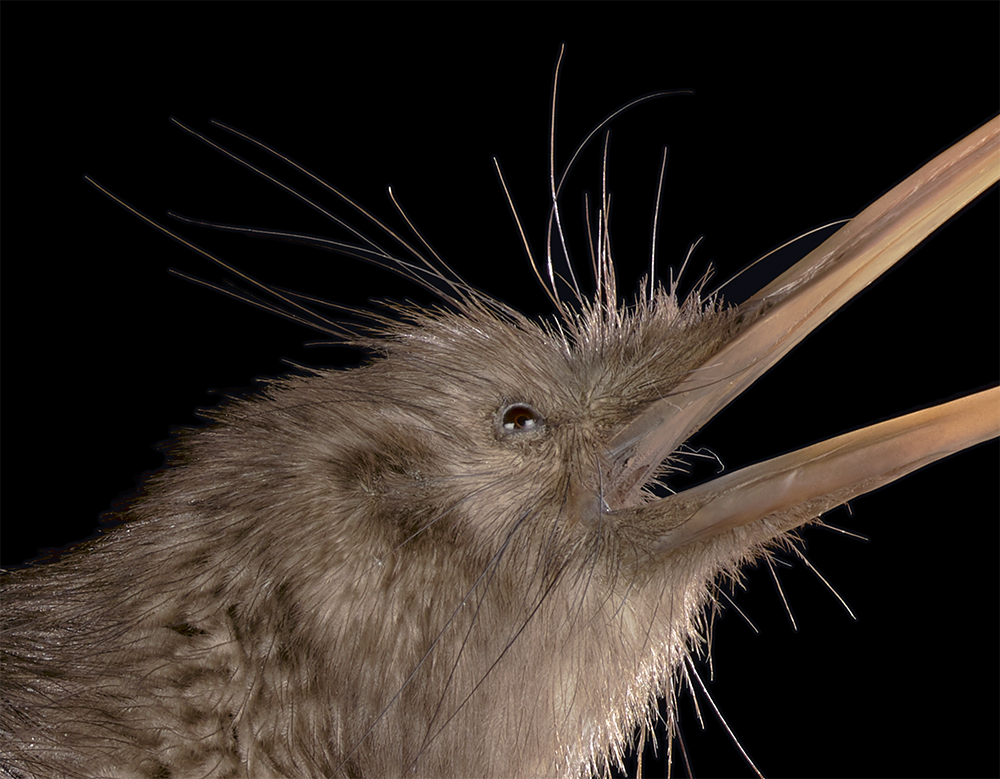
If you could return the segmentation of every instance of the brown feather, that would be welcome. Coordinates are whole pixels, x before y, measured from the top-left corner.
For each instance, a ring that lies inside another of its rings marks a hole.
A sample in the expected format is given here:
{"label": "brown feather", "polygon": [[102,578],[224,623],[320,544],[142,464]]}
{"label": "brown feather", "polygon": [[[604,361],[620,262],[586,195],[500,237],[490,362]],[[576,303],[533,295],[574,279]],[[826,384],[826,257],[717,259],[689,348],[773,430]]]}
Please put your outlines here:
{"label": "brown feather", "polygon": [[[23,580],[33,582],[21,614],[42,603],[33,619],[39,635],[89,637],[82,645],[56,637],[67,668],[35,686],[39,693],[65,702],[65,691],[80,689],[52,720],[66,733],[79,726],[89,738],[106,727],[133,738],[136,769],[162,775],[164,763],[138,756],[176,731],[189,749],[193,734],[206,734],[189,756],[173,753],[188,772],[233,766],[206,746],[218,738],[222,752],[253,740],[267,756],[250,775],[326,773],[360,736],[353,729],[376,719],[380,707],[355,703],[321,718],[330,689],[405,689],[405,694],[348,763],[366,776],[420,753],[420,770],[482,773],[492,763],[502,774],[524,753],[527,773],[538,773],[532,718],[555,720],[540,694],[551,682],[590,651],[626,634],[628,618],[644,631],[654,620],[638,598],[631,614],[618,608],[636,575],[627,562],[636,537],[615,533],[580,542],[580,523],[568,511],[578,473],[560,468],[649,393],[671,386],[648,365],[633,366],[649,342],[663,342],[654,312],[641,313],[634,329],[616,325],[609,342],[599,316],[567,340],[525,321],[467,310],[460,321],[431,317],[392,333],[387,359],[354,374],[326,374],[274,383],[261,401],[233,402],[217,412],[214,428],[184,438],[176,449],[176,467],[153,479],[145,495],[129,511],[140,524],[110,537],[99,554],[77,556]],[[507,460],[487,458],[497,409],[525,387],[560,390],[545,421],[566,433],[542,453],[512,471]],[[436,644],[440,664],[424,685],[403,688],[405,674],[453,610],[428,596],[452,587],[464,595],[484,571],[492,572],[488,593],[516,577],[528,595],[546,593],[542,612],[527,620],[538,598],[499,604],[486,598],[477,614],[450,622],[454,642],[471,627],[468,643]],[[323,664],[331,630],[360,619],[357,597],[330,602],[327,575],[340,582],[388,592],[375,634],[358,629],[345,663]],[[728,327],[693,307],[681,326],[670,331],[676,377],[703,358],[713,339],[684,337],[700,327]],[[413,712],[441,710],[441,723],[482,678],[487,680],[464,707],[463,727],[422,749],[427,730],[409,728]],[[524,683],[495,690],[487,670],[501,638],[527,625],[503,660]],[[602,685],[599,674],[580,695],[617,696],[615,710],[636,713],[647,701]],[[358,514],[384,519],[361,534],[329,535],[330,516],[345,527]],[[262,492],[267,508],[297,506],[279,522],[246,524],[246,516],[260,513]],[[498,564],[490,566],[503,530],[530,516]],[[68,599],[74,619],[58,616],[45,628],[45,604]],[[340,736],[332,758],[316,750],[313,738],[331,729]],[[604,615],[609,641],[595,641],[578,626],[592,624]],[[559,724],[576,740],[588,733],[561,707]],[[125,551],[126,536],[150,538],[149,552]],[[538,494],[538,484],[550,485],[544,512],[521,493]],[[97,611],[91,603],[97,588],[116,595]],[[586,634],[590,637],[565,660],[558,651]],[[496,737],[498,724],[522,736],[510,744]],[[92,635],[114,636],[115,642],[95,649]],[[522,658],[551,660],[524,672]],[[393,620],[420,613],[427,625]],[[373,569],[380,551],[400,549]],[[385,624],[404,626],[385,642]],[[116,703],[116,690],[128,691],[128,703]],[[367,410],[377,398],[379,425]],[[155,720],[141,719],[148,706],[156,708]],[[401,675],[386,682],[379,669]],[[303,512],[303,495],[315,498]],[[419,565],[399,565],[400,555]],[[164,669],[164,654],[177,660]],[[471,763],[459,762],[465,748]]]}

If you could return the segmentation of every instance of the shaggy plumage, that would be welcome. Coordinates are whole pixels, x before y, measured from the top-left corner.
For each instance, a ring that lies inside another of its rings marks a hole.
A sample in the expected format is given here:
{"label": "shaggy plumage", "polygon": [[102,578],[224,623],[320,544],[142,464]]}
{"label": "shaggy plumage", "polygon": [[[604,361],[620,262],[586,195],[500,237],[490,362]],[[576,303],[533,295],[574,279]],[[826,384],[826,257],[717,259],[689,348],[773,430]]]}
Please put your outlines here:
{"label": "shaggy plumage", "polygon": [[[705,610],[719,578],[738,578],[740,568],[834,505],[906,471],[910,461],[849,484],[839,482],[748,518],[733,510],[706,528],[703,508],[733,500],[728,480],[717,497],[696,491],[659,499],[651,491],[678,451],[657,438],[674,406],[744,381],[773,357],[765,338],[758,359],[731,368],[727,351],[790,301],[845,265],[836,252],[807,264],[806,272],[734,310],[697,289],[682,301],[674,289],[644,285],[634,302],[618,302],[608,246],[606,197],[598,212],[594,299],[561,295],[554,271],[544,283],[558,311],[550,321],[534,322],[448,275],[440,265],[418,272],[367,241],[347,249],[444,290],[441,309],[387,308],[369,331],[345,339],[372,352],[371,363],[349,371],[307,371],[272,381],[251,397],[229,400],[206,414],[209,424],[176,437],[166,465],[121,512],[121,526],[56,562],[4,576],[0,769],[12,776],[120,777],[571,776],[606,771],[649,723],[657,698],[667,698],[667,731],[674,732],[677,693],[690,679],[689,654],[702,646]],[[263,286],[285,314],[335,335],[339,327],[303,306],[306,298]],[[812,475],[813,455],[776,471],[775,491]],[[714,413],[711,408],[677,429],[688,432]]]}

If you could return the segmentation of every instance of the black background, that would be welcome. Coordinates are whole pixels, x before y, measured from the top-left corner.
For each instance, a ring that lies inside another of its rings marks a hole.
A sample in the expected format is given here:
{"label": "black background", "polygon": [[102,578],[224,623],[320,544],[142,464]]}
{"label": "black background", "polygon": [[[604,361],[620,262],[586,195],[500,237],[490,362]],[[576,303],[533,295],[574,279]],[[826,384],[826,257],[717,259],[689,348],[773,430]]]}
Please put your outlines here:
{"label": "black background", "polygon": [[[170,208],[206,219],[334,234],[319,218],[167,125],[171,113],[203,129],[214,116],[266,140],[317,171],[396,226],[383,186],[389,182],[436,249],[474,284],[535,315],[548,309],[522,253],[489,158],[499,156],[535,246],[540,247],[547,199],[547,128],[550,79],[560,41],[568,44],[559,114],[560,159],[606,113],[635,95],[684,86],[698,93],[636,108],[613,126],[610,170],[615,248],[622,290],[629,293],[646,264],[659,147],[672,148],[658,257],[677,266],[690,240],[706,235],[692,268],[699,273],[711,260],[723,279],[776,244],[815,225],[852,215],[931,156],[994,115],[997,109],[997,5],[975,5],[270,5],[4,5],[3,249],[6,261],[6,481],[2,560],[9,565],[91,534],[101,513],[161,459],[151,447],[213,400],[205,389],[241,387],[283,370],[281,359],[347,366],[360,358],[346,349],[303,349],[309,332],[166,275],[169,266],[217,280],[221,274],[117,209],[82,181],[86,172],[154,216]],[[754,571],[740,603],[762,631],[758,637],[732,612],[716,625],[713,696],[756,764],[769,776],[974,776],[998,774],[997,445],[993,443],[936,465],[835,513],[830,520],[872,538],[865,544],[822,531],[807,532],[809,556],[860,615],[855,624],[802,565],[780,574],[801,628],[794,636],[766,571]],[[825,326],[698,437],[732,468],[994,383],[997,363],[997,197],[995,188]],[[384,273],[348,259],[184,227],[183,232],[258,276],[356,306],[373,297],[428,298]],[[697,776],[747,775],[751,772],[710,713],[704,735],[684,703],[685,736]],[[598,155],[582,158],[564,208],[575,218],[582,189],[598,189]]]}

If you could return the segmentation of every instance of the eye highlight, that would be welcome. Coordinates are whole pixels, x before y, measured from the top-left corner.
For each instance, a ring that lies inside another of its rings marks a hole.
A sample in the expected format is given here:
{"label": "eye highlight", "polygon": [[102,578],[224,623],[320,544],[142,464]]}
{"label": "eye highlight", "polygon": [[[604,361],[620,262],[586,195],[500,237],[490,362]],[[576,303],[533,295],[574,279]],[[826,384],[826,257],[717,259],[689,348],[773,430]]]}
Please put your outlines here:
{"label": "eye highlight", "polygon": [[505,433],[520,433],[540,430],[545,426],[541,416],[534,408],[527,404],[517,403],[509,406],[502,411],[500,418],[501,431]]}

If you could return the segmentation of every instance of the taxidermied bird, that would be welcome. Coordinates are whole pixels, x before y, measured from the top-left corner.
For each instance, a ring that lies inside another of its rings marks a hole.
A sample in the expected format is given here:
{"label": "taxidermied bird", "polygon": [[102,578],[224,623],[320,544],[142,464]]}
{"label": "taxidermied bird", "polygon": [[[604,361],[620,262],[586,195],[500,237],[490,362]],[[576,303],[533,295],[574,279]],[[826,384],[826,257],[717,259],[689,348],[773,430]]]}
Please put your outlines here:
{"label": "taxidermied bird", "polygon": [[[610,208],[606,192],[595,207],[591,270],[597,291],[589,298],[560,251],[559,195],[565,173],[552,172],[550,236],[545,259],[528,255],[556,313],[535,321],[461,281],[418,236],[398,239],[413,257],[403,260],[360,233],[350,246],[301,235],[213,226],[331,248],[391,267],[440,295],[440,307],[386,306],[359,332],[326,317],[322,301],[258,282],[143,216],[95,183],[111,199],[234,273],[245,288],[224,290],[372,353],[370,363],[348,371],[304,369],[210,411],[210,425],[178,435],[166,465],[121,512],[122,526],[54,562],[10,573],[4,580],[0,769],[10,776],[576,776],[618,765],[637,728],[647,730],[658,698],[666,698],[670,734],[681,687],[699,685],[691,659],[707,633],[706,612],[719,580],[738,579],[741,567],[789,544],[789,534],[828,510],[928,463],[999,434],[998,391],[990,390],[835,438],[663,497],[659,488],[686,440],[827,318],[996,179],[1000,124],[994,119],[891,190],[778,278],[734,308],[698,286],[685,297],[649,277],[633,301],[619,301],[608,235]],[[215,124],[253,146],[271,149],[231,127]]]}

